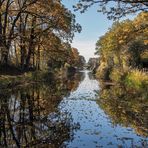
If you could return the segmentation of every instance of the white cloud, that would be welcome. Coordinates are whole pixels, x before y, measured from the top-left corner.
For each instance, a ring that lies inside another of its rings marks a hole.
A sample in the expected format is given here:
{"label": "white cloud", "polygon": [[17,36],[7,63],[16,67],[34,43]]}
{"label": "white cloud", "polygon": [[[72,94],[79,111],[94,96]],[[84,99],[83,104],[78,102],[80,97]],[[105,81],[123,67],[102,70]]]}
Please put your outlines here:
{"label": "white cloud", "polygon": [[82,54],[85,58],[87,62],[88,61],[90,57],[95,57],[94,52],[95,54],[95,47],[96,41],[83,41],[85,40],[81,41],[74,40],[72,44],[72,48],[73,47],[77,48],[81,56]]}

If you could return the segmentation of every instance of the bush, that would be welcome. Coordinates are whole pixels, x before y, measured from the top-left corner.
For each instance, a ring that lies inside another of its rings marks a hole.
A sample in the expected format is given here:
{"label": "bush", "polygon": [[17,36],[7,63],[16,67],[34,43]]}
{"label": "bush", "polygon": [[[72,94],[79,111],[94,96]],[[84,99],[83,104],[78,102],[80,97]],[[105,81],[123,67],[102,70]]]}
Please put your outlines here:
{"label": "bush", "polygon": [[127,75],[125,79],[125,84],[129,87],[137,89],[141,89],[146,88],[147,90],[148,86],[148,74],[147,76],[146,72],[143,72],[137,69],[134,69],[130,71]]}
{"label": "bush", "polygon": [[123,73],[120,68],[113,68],[111,72],[109,78],[110,76],[110,79],[114,82],[122,82],[124,80],[126,73],[126,72]]}

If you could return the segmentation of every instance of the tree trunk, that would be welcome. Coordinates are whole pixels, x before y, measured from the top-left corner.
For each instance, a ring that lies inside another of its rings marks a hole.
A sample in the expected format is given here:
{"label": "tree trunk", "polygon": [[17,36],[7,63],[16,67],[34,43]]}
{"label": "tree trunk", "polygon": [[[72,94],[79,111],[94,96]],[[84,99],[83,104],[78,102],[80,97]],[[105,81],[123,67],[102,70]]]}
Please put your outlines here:
{"label": "tree trunk", "polygon": [[37,60],[37,70],[40,70],[40,45],[38,45]]}
{"label": "tree trunk", "polygon": [[34,26],[36,22],[36,17],[33,17],[32,22],[32,26],[30,36],[30,40],[29,44],[28,53],[26,60],[26,68],[29,68],[31,57],[32,53],[33,55],[34,49],[34,38],[35,40],[34,32],[35,34]]}
{"label": "tree trunk", "polygon": [[[2,20],[1,11],[0,13],[0,60],[1,62],[2,54],[1,56],[2,48]],[[1,8],[1,2],[0,4],[0,10]]]}
{"label": "tree trunk", "polygon": [[[7,27],[8,17],[8,13],[10,4],[10,0],[8,0],[6,6],[4,21],[3,29],[1,28],[1,36],[2,40],[1,38],[2,48],[2,56],[1,54],[2,58],[1,61],[2,65],[8,65],[8,60],[9,48],[6,44],[6,33]],[[2,27],[2,21],[1,23],[1,27]]]}

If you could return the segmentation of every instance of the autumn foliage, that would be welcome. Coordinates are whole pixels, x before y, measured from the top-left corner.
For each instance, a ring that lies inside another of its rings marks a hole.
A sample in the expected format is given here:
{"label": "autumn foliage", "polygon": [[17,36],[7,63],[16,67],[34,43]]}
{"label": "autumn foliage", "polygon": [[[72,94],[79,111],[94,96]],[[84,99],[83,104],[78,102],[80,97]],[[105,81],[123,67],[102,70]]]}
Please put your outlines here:
{"label": "autumn foliage", "polygon": [[[97,71],[97,74],[99,78],[106,80],[118,81],[122,81],[122,83],[129,74],[130,76],[130,70],[133,74],[134,69],[139,69],[137,70],[142,71],[138,73],[142,73],[143,69],[147,68],[148,66],[148,55],[147,57],[148,49],[148,44],[147,40],[148,32],[148,13],[146,12],[142,12],[133,20],[127,20],[119,22],[115,22],[106,34],[100,38],[96,44],[96,54],[100,54],[100,65]],[[144,80],[148,80],[147,78]]]}
{"label": "autumn foliage", "polygon": [[65,57],[68,52],[64,45],[71,41],[73,37],[75,32],[81,32],[81,26],[75,22],[75,16],[67,9],[64,6],[59,0],[28,0],[0,0],[0,65],[13,65],[23,70],[31,68],[36,69],[40,69],[47,66],[47,61],[57,59],[61,55],[60,59],[63,63]]}

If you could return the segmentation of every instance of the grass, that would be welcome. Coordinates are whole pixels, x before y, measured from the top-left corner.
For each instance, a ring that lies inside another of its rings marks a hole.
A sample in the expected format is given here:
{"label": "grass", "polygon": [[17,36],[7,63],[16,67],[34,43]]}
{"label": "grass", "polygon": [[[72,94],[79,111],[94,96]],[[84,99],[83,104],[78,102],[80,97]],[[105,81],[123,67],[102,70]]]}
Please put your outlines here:
{"label": "grass", "polygon": [[142,89],[146,89],[144,88],[148,89],[148,74],[145,72],[141,71],[137,69],[132,69],[134,70],[130,70],[127,75],[125,79],[125,83],[127,87],[134,88],[138,90]]}
{"label": "grass", "polygon": [[125,74],[125,72],[122,72],[120,68],[112,68],[112,69],[109,76],[111,81],[118,83],[121,83],[123,81]]}
{"label": "grass", "polygon": [[[124,69],[124,72],[121,71],[119,67],[117,68],[112,68],[110,71],[108,68],[109,74],[108,72],[109,76],[109,80],[113,83],[115,84],[124,85],[127,89],[135,91],[139,91],[141,92],[148,91],[148,73],[143,71],[139,69],[133,69],[126,67],[128,68]],[[103,80],[107,81],[108,79],[106,79],[106,75],[105,71],[99,71],[100,70],[99,68],[98,73],[96,75],[100,77],[101,75],[102,80]]]}
{"label": "grass", "polygon": [[28,72],[18,75],[0,75],[0,89],[2,89],[13,88],[13,87],[27,84],[36,82],[40,82],[47,81],[49,77],[49,75],[47,71],[35,71],[33,72]]}

